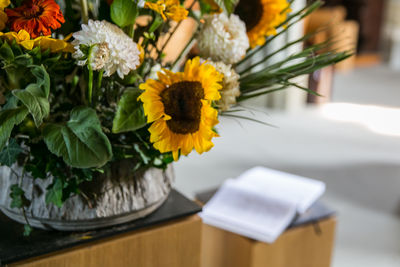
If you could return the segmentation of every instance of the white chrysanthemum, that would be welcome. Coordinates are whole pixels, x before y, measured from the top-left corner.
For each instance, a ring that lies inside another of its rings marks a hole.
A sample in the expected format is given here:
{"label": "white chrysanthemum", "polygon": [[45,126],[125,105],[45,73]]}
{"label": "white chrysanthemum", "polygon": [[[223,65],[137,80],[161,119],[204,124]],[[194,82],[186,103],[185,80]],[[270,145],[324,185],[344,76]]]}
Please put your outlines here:
{"label": "white chrysanthemum", "polygon": [[249,46],[249,41],[246,32],[246,27],[243,21],[241,21],[237,15],[232,14],[229,18],[223,13],[217,14],[205,16],[205,22],[198,36],[198,43],[201,56],[205,58],[210,58],[214,61],[222,61],[228,64],[233,64],[239,61],[244,57]]}
{"label": "white chrysanthemum", "polygon": [[216,62],[208,61],[208,63],[214,66],[218,72],[224,75],[223,82],[223,87],[221,91],[220,89],[221,99],[217,103],[218,109],[222,111],[226,111],[230,109],[230,107],[236,104],[236,99],[240,94],[240,88],[239,79],[240,77],[232,67],[233,66],[225,64],[222,62]]}
{"label": "white chrysanthemum", "polygon": [[78,65],[82,66],[88,64],[88,52],[82,47],[93,47],[90,60],[91,67],[95,70],[104,69],[104,76],[110,76],[116,72],[122,78],[132,70],[135,70],[140,64],[139,51],[136,43],[129,37],[117,26],[106,21],[97,21],[89,20],[88,25],[82,24],[82,30],[73,34],[75,39],[72,43],[74,46],[76,51],[73,55],[74,58],[78,60]]}

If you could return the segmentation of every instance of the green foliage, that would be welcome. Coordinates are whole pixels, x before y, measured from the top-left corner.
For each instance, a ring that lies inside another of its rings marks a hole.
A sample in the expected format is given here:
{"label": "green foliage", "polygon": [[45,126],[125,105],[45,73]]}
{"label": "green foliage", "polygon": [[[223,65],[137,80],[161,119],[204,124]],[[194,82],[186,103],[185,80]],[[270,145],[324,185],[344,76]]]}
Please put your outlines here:
{"label": "green foliage", "polygon": [[12,62],[14,59],[14,54],[11,48],[7,42],[3,42],[3,43],[0,48],[0,58],[7,62]]}
{"label": "green foliage", "polygon": [[113,133],[118,133],[137,130],[143,127],[147,124],[147,120],[144,112],[142,103],[138,99],[142,91],[136,88],[126,89],[118,104],[117,112],[113,122]]}
{"label": "green foliage", "polygon": [[56,155],[62,157],[67,164],[76,168],[82,168],[101,167],[111,159],[112,155],[111,145],[106,135],[103,133],[100,122],[94,110],[86,107],[78,107],[71,110],[70,119],[66,124],[46,124],[43,131],[44,140],[49,150]]}
{"label": "green foliage", "polygon": [[46,199],[48,203],[52,203],[57,206],[59,206],[72,195],[80,193],[80,186],[83,182],[92,181],[94,170],[90,169],[86,169],[72,168],[65,163],[62,158],[56,156],[49,151],[43,141],[36,144],[30,144],[31,152],[30,157],[25,165],[25,171],[31,175],[34,179],[46,179],[51,176],[54,177],[53,183],[47,187]]}
{"label": "green foliage", "polygon": [[25,193],[24,191],[19,185],[15,184],[10,187],[11,192],[10,193],[10,197],[12,200],[10,207],[13,208],[22,208],[25,206],[29,206],[30,204],[29,200],[25,197]]}
{"label": "green foliage", "polygon": [[10,137],[12,131],[14,127],[14,126],[18,125],[24,120],[28,113],[28,110],[24,107],[18,107],[20,108],[8,109],[0,111],[0,150],[2,150]]}
{"label": "green foliage", "polygon": [[24,228],[23,236],[27,237],[30,236],[31,233],[33,229],[32,228],[29,224],[25,224],[24,227]]}
{"label": "green foliage", "polygon": [[50,79],[48,74],[43,66],[30,66],[31,72],[36,78],[36,83],[32,83],[27,86],[24,90],[14,90],[13,95],[19,99],[28,109],[34,120],[37,127],[39,127],[42,123],[44,118],[48,117],[50,110],[50,104],[48,99],[50,91]]}
{"label": "green foliage", "polygon": [[138,10],[137,3],[133,0],[114,0],[111,6],[111,18],[114,23],[121,27],[125,27],[134,24],[137,16],[138,16]]}
{"label": "green foliage", "polygon": [[239,1],[240,0],[215,0],[215,1],[221,9],[222,8],[226,13],[230,14],[234,11],[235,7]]}
{"label": "green foliage", "polygon": [[23,152],[23,150],[18,144],[14,138],[10,139],[8,144],[0,153],[0,165],[4,165],[10,167],[15,163],[19,154]]}
{"label": "green foliage", "polygon": [[47,188],[47,191],[45,200],[47,204],[52,203],[58,207],[62,207],[63,201],[63,181],[59,178],[55,178],[53,183]]}

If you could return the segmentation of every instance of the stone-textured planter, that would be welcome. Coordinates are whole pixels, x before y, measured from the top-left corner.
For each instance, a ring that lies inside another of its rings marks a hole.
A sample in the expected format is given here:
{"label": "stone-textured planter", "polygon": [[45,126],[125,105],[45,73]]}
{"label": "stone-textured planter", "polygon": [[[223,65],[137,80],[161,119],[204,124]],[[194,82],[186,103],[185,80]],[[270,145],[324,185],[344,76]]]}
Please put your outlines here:
{"label": "stone-textured planter", "polygon": [[[31,200],[31,204],[26,210],[26,215],[30,224],[34,227],[45,229],[53,229],[65,231],[85,231],[118,224],[134,220],[145,216],[156,210],[167,198],[171,190],[174,174],[172,165],[165,171],[153,168],[140,172],[132,173],[133,162],[125,161],[113,164],[109,172],[98,176],[84,187],[85,197],[77,195],[67,200],[61,208],[45,203],[45,190],[52,182],[52,178],[44,180],[38,179],[34,180],[26,174],[21,186],[25,190],[27,199]],[[22,223],[26,223],[21,209],[10,209],[11,198],[9,196],[11,186],[20,182],[14,173],[7,167],[0,167],[0,208],[9,218]],[[21,166],[12,168],[18,173],[22,172]]]}

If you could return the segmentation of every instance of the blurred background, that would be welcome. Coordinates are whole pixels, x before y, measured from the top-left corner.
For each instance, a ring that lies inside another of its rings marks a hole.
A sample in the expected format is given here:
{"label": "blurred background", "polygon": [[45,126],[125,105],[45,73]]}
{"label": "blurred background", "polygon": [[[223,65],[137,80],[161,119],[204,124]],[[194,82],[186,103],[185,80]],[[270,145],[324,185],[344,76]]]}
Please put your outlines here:
{"label": "blurred background", "polygon": [[[333,263],[334,267],[400,266],[400,15],[400,0],[326,0],[326,6],[303,23],[291,29],[286,35],[270,44],[262,53],[272,52],[279,43],[296,39],[304,32],[316,31],[322,27],[327,29],[317,35],[309,42],[319,42],[330,39],[336,40],[334,45],[337,50],[354,49],[356,55],[334,67],[326,68],[307,77],[302,77],[300,82],[323,96],[317,98],[294,88],[246,104],[249,110],[246,115],[270,123],[272,127],[249,121],[221,117],[218,129],[221,137],[214,139],[215,146],[212,151],[200,156],[194,153],[175,164],[177,189],[192,198],[199,192],[216,187],[226,179],[235,177],[253,166],[264,166],[324,181],[327,185],[327,191],[323,198],[324,202],[338,212],[338,223],[336,247]],[[306,0],[294,0],[294,10],[299,9],[306,4]],[[294,51],[290,50],[265,63],[269,64]]]}

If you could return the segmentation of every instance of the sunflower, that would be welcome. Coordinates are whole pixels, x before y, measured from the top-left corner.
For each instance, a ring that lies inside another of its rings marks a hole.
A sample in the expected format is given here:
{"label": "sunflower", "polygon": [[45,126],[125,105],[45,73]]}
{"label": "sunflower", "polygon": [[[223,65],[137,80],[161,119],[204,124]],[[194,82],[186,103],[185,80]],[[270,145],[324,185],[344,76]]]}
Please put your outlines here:
{"label": "sunflower", "polygon": [[267,36],[276,35],[276,28],[286,20],[287,14],[291,11],[290,7],[290,3],[286,0],[241,0],[235,9],[235,13],[245,22],[250,43],[250,46],[253,48],[259,45],[263,45]]}
{"label": "sunflower", "polygon": [[153,10],[160,14],[164,20],[171,19],[177,22],[178,22],[187,18],[188,12],[185,8],[181,6],[179,0],[160,0],[155,3],[147,2],[144,5],[145,8],[148,8]]}
{"label": "sunflower", "polygon": [[221,84],[223,77],[212,65],[204,63],[200,64],[200,58],[197,57],[192,60],[188,60],[185,66],[184,72],[174,73],[165,69],[158,73],[158,80],[149,79],[144,83],[140,85],[140,89],[144,91],[139,98],[143,102],[144,109],[148,122],[153,124],[149,127],[150,139],[156,149],[162,153],[171,152],[173,153],[174,160],[178,160],[179,154],[188,155],[194,149],[200,154],[209,150],[213,147],[212,138],[218,136],[212,128],[218,123],[218,111],[211,106],[213,101],[217,101],[221,98],[219,90],[223,88]]}
{"label": "sunflower", "polygon": [[33,39],[42,35],[46,36],[51,35],[51,29],[55,30],[61,27],[61,23],[65,22],[63,15],[58,4],[53,0],[25,0],[21,6],[11,9],[6,9],[5,11],[8,17],[8,23],[12,31],[19,32],[17,31],[23,30],[27,31]]}

